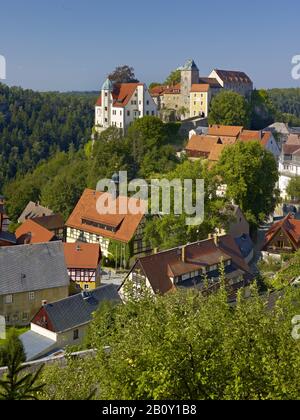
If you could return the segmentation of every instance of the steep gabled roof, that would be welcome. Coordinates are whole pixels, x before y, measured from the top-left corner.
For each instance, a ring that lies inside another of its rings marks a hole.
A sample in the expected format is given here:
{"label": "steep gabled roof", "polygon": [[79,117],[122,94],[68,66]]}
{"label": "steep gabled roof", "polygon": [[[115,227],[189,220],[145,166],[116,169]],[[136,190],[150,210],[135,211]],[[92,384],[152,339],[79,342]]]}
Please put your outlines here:
{"label": "steep gabled roof", "polygon": [[53,211],[45,207],[40,205],[39,203],[29,202],[22,214],[18,219],[19,223],[23,223],[25,220],[43,216],[52,215]]}
{"label": "steep gabled roof", "polygon": [[63,217],[59,214],[52,214],[54,215],[49,215],[32,219],[34,222],[47,229],[51,231],[52,230],[56,230],[64,228],[64,221]]}
{"label": "steep gabled roof", "polygon": [[228,137],[233,137],[237,139],[239,137],[243,130],[243,126],[230,126],[218,125],[214,125],[208,128],[208,135],[212,136],[216,136],[223,137],[221,136]]}
{"label": "steep gabled roof", "polygon": [[[97,202],[100,197],[104,200],[111,198],[110,194],[96,191],[86,188],[74,210],[66,223],[67,227],[76,229],[118,241],[128,243],[134,236],[136,231],[145,215],[146,209],[146,203],[142,201],[126,197],[118,197],[116,201],[116,214],[104,214],[97,212]],[[141,209],[140,214],[131,214],[128,210],[129,200],[134,204]],[[111,230],[98,227],[97,224],[112,228]],[[93,224],[85,224],[86,219]],[[127,210],[126,214],[122,211],[122,207]]]}
{"label": "steep gabled roof", "polygon": [[54,237],[54,233],[48,230],[34,221],[32,220],[26,220],[16,231],[16,236],[18,244],[34,244],[50,242]]}
{"label": "steep gabled roof", "polygon": [[[142,83],[124,83],[120,84],[114,84],[113,87],[111,94],[112,94],[113,102],[113,107],[117,107],[122,108],[126,106],[129,102],[133,96],[138,86],[144,86],[144,84]],[[96,103],[96,106],[102,106],[102,91]]]}
{"label": "steep gabled roof", "polygon": [[137,262],[133,270],[140,270],[149,281],[152,288],[155,293],[165,294],[175,289],[174,285],[170,278],[195,271],[211,266],[220,264],[221,260],[226,261],[231,260],[236,270],[241,270],[245,276],[251,276],[251,271],[248,265],[245,261],[234,239],[228,235],[220,237],[218,245],[211,239],[191,244],[185,246],[185,260],[182,259],[182,247],[180,247],[141,258]]}
{"label": "steep gabled roof", "polygon": [[265,242],[263,248],[264,250],[268,246],[271,241],[275,238],[277,234],[281,231],[286,235],[296,249],[300,249],[300,220],[296,220],[290,213],[285,218],[278,222],[273,225],[265,235]]}
{"label": "steep gabled roof", "polygon": [[78,243],[64,243],[64,252],[66,264],[69,269],[73,268],[84,269],[95,269],[98,267],[101,257],[101,251],[100,246],[96,244]]}
{"label": "steep gabled roof", "polygon": [[[41,309],[46,312],[51,324],[53,332],[59,333],[67,331],[88,323],[93,319],[93,315],[100,307],[104,302],[121,303],[121,300],[115,285],[107,285],[88,292],[84,292],[56,302],[47,304]],[[34,318],[33,323],[36,322]]]}
{"label": "steep gabled roof", "polygon": [[49,243],[6,247],[0,248],[0,295],[14,294],[19,293],[30,292],[61,287],[65,287],[69,286],[70,282],[64,258],[63,246],[61,242],[51,242]]}
{"label": "steep gabled roof", "polygon": [[244,72],[239,71],[225,70],[215,69],[215,71],[221,79],[222,80],[226,82],[231,84],[235,83],[252,84],[252,81],[248,75]]}

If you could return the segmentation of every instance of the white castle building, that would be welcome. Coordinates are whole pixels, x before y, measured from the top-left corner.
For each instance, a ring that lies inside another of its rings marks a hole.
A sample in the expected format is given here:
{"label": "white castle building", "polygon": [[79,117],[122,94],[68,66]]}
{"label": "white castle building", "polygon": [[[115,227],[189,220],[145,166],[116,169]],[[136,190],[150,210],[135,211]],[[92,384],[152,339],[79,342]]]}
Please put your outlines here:
{"label": "white castle building", "polygon": [[137,119],[146,116],[157,116],[157,107],[145,84],[141,83],[130,83],[116,84],[108,79],[104,83],[101,90],[100,96],[96,104],[95,111],[95,125],[97,132],[101,132],[110,127],[114,126],[124,131]]}

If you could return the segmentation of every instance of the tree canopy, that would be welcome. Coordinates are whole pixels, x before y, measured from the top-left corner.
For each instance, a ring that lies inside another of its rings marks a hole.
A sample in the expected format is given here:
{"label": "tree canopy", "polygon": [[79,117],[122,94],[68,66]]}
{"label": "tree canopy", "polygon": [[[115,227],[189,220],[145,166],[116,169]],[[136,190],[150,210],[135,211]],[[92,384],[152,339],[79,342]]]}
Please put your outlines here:
{"label": "tree canopy", "polygon": [[289,197],[293,199],[300,200],[300,177],[298,176],[296,177],[291,179],[286,190],[287,193]]}
{"label": "tree canopy", "polygon": [[276,189],[276,185],[278,181],[278,172],[277,163],[273,155],[261,146],[258,141],[248,142],[243,142],[239,141],[235,145],[225,148],[215,169],[221,178],[223,183],[227,185],[227,197],[235,202],[242,210],[245,214],[249,222],[254,226],[265,220],[266,217],[273,212],[277,203],[278,193]]}
{"label": "tree canopy", "polygon": [[211,102],[208,120],[210,124],[244,126],[245,128],[249,128],[250,122],[250,110],[249,105],[246,99],[242,96],[234,92],[224,90],[214,97]]}
{"label": "tree canopy", "polygon": [[[87,395],[93,386],[98,390],[94,398],[108,400],[276,400],[300,399],[300,362],[299,343],[292,338],[292,318],[299,312],[300,290],[288,288],[281,297],[274,295],[271,300],[266,296],[260,297],[254,284],[251,299],[245,299],[243,290],[239,292],[237,303],[234,307],[228,303],[224,287],[217,293],[206,297],[194,290],[182,290],[163,296],[152,296],[144,290],[139,300],[129,298],[126,305],[113,306],[104,304],[97,313],[90,329],[87,343],[90,348],[97,349],[97,353],[93,358],[80,361],[71,361],[67,368],[52,367],[45,371],[42,381],[45,386],[44,399],[75,399],[77,395]],[[267,301],[276,303],[268,306]],[[80,383],[73,378],[80,378]]]}
{"label": "tree canopy", "polygon": [[108,77],[112,82],[119,83],[129,83],[138,82],[138,81],[135,76],[134,68],[127,65],[122,65],[124,66],[118,66]]}

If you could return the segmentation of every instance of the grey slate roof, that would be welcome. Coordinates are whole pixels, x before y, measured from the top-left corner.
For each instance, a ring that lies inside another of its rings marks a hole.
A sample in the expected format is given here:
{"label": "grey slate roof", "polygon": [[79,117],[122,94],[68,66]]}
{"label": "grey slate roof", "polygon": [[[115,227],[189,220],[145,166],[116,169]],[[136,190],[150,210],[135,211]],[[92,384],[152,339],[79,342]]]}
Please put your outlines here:
{"label": "grey slate roof", "polygon": [[40,205],[39,203],[29,202],[28,204],[21,215],[18,220],[19,223],[23,223],[28,219],[32,219],[37,217],[41,217],[51,215],[53,214],[53,211],[47,208]]}
{"label": "grey slate roof", "polygon": [[92,315],[100,306],[104,302],[109,301],[113,303],[122,303],[121,299],[118,293],[117,287],[113,285],[106,285],[89,292],[86,292],[43,306],[52,324],[55,333],[57,333],[69,330],[92,321]]}
{"label": "grey slate roof", "polygon": [[14,244],[18,243],[17,242],[15,235],[11,233],[4,231],[0,231],[0,240]]}
{"label": "grey slate roof", "polygon": [[28,331],[20,336],[20,339],[23,345],[26,356],[26,361],[28,362],[38,359],[36,358],[44,357],[48,354],[53,352],[56,348],[56,341],[50,339],[32,331]]}
{"label": "grey slate roof", "polygon": [[20,293],[68,286],[70,282],[65,262],[63,246],[62,242],[52,242],[50,243],[5,247],[0,248],[0,295]]}

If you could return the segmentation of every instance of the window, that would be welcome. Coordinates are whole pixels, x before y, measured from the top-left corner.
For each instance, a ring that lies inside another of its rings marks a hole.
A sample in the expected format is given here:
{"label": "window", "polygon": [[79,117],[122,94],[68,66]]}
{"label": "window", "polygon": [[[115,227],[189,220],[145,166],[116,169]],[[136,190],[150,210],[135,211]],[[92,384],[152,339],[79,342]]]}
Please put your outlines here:
{"label": "window", "polygon": [[35,293],[33,292],[29,292],[29,300],[31,301],[35,300]]}
{"label": "window", "polygon": [[149,116],[149,111],[146,111],[146,115]]}
{"label": "window", "polygon": [[153,112],[152,110],[152,116],[156,115],[155,114],[154,110]]}
{"label": "window", "polygon": [[127,116],[130,116],[130,111],[128,109],[127,114]]}
{"label": "window", "polygon": [[9,295],[5,296],[5,304],[12,304],[13,302],[13,295]]}
{"label": "window", "polygon": [[105,111],[108,111],[108,107],[105,107]]}
{"label": "window", "polygon": [[24,312],[22,316],[22,321],[25,322],[29,320],[29,314]]}
{"label": "window", "polygon": [[77,329],[78,330],[74,330],[73,335],[73,339],[74,341],[79,339],[79,330]]}
{"label": "window", "polygon": [[109,96],[108,95],[107,91],[106,93],[105,91],[105,97]]}
{"label": "window", "polygon": [[84,290],[89,290],[89,285],[87,284],[84,285]]}
{"label": "window", "polygon": [[146,103],[148,106],[150,104],[149,100],[147,100]]}

